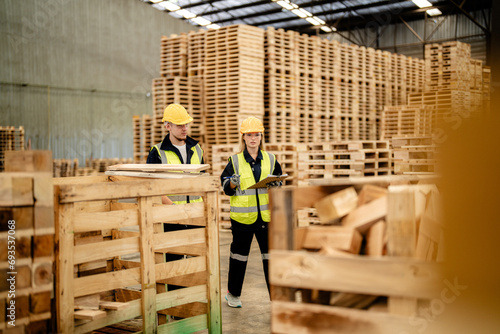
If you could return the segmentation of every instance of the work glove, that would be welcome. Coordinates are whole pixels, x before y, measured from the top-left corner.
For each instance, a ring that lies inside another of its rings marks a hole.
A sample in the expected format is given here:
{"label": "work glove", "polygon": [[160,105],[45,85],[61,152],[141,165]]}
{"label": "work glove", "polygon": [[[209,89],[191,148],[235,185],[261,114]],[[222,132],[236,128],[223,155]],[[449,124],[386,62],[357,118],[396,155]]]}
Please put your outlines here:
{"label": "work glove", "polygon": [[230,181],[234,186],[239,187],[240,185],[240,175],[236,174],[233,174],[230,179]]}
{"label": "work glove", "polygon": [[282,185],[282,181],[275,181],[268,183],[267,186],[268,189],[271,188],[281,187]]}

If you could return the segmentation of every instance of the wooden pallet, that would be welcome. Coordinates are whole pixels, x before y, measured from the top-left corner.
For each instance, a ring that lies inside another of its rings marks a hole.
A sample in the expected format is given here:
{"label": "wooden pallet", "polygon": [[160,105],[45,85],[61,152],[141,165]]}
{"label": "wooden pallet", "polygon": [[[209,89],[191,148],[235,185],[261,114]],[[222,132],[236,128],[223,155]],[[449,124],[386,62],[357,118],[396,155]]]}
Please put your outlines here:
{"label": "wooden pallet", "polygon": [[412,135],[416,136],[423,135],[428,135],[432,133],[434,120],[434,106],[426,105],[409,105],[405,106],[385,106],[382,121],[382,138],[386,139],[390,139],[394,136],[407,135]]}
{"label": "wooden pallet", "polygon": [[0,173],[0,214],[1,218],[0,229],[0,246],[3,250],[0,256],[0,262],[2,281],[0,288],[0,305],[2,318],[0,322],[0,331],[4,333],[23,332],[34,332],[45,333],[54,332],[51,323],[51,299],[53,294],[54,232],[53,196],[52,175],[52,153],[48,151],[6,151],[6,172]]}
{"label": "wooden pallet", "polygon": [[[71,333],[84,333],[142,316],[142,332],[147,333],[161,331],[192,332],[206,329],[215,333],[221,333],[220,288],[217,213],[214,209],[217,205],[218,179],[213,177],[204,177],[180,179],[142,179],[119,176],[92,177],[56,179],[54,190],[56,194],[56,268],[56,299],[58,332]],[[185,194],[194,192],[203,196],[204,202],[173,206],[161,205],[161,195],[166,193]],[[172,232],[163,232],[164,222],[193,225],[199,228]],[[190,257],[172,262],[164,262],[164,253],[184,254]],[[97,296],[97,305],[91,303],[93,310],[75,310],[75,307],[84,307],[92,296]],[[179,321],[163,323],[164,314],[185,318]],[[181,285],[182,289],[165,292],[165,284]],[[74,277],[74,265],[85,271],[84,277]],[[118,201],[126,198],[137,200],[128,202]],[[101,251],[95,252],[96,246]]]}
{"label": "wooden pallet", "polygon": [[160,73],[162,77],[170,77],[181,76],[185,77],[187,74],[187,58],[188,38],[186,33],[182,33],[179,35],[171,34],[170,37],[162,36],[161,41],[161,54]]}

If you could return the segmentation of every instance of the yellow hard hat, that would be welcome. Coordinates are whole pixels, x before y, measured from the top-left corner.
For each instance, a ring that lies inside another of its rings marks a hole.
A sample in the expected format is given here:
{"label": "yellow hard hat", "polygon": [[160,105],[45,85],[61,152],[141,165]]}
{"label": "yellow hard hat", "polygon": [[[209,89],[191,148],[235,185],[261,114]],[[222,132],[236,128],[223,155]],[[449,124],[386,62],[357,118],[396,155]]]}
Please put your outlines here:
{"label": "yellow hard hat", "polygon": [[167,121],[177,125],[181,125],[189,123],[193,121],[193,118],[191,117],[183,106],[179,104],[170,104],[165,108],[162,122],[163,122]]}
{"label": "yellow hard hat", "polygon": [[264,132],[264,127],[261,121],[257,118],[253,116],[250,116],[242,122],[241,126],[240,131],[241,134],[250,133],[255,133],[260,132],[260,133]]}

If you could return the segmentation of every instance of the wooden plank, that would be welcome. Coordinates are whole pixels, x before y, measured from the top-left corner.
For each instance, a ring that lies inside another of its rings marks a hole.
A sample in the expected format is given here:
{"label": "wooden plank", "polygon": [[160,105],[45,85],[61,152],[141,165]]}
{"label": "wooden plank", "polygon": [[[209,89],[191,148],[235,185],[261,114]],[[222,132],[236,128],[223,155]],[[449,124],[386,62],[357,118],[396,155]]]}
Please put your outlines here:
{"label": "wooden plank", "polygon": [[104,212],[84,212],[75,214],[74,223],[75,232],[97,231],[109,229],[118,229],[124,227],[133,226],[138,225],[138,213],[137,209],[132,209],[130,210],[120,210]]}
{"label": "wooden plank", "polygon": [[175,171],[155,172],[144,172],[122,171],[106,171],[104,174],[114,178],[114,180],[119,180],[120,177],[123,177],[126,182],[126,178],[142,178],[163,179],[175,179],[196,178],[208,176],[207,175],[199,173],[183,173]]}
{"label": "wooden plank", "polygon": [[[74,297],[78,297],[75,293],[74,289],[73,272],[73,248],[74,250],[73,232],[74,204],[59,205],[58,201],[54,201],[54,209],[58,214],[55,215],[56,237],[56,252],[55,256],[56,268],[56,283],[55,287],[56,301],[57,331],[68,333],[74,332]],[[58,199],[59,190],[56,186],[54,190],[54,198]]]}
{"label": "wooden plank", "polygon": [[92,295],[88,295],[75,298],[74,304],[74,308],[80,310],[99,310],[99,306],[100,298],[99,294],[90,294]]}
{"label": "wooden plank", "polygon": [[331,223],[336,221],[349,213],[355,209],[357,205],[358,200],[358,196],[356,191],[354,187],[350,187],[329,195],[322,199],[318,202],[314,206],[317,210],[318,215],[320,219],[321,223]]}
{"label": "wooden plank", "polygon": [[384,218],[387,212],[387,196],[384,196],[359,207],[354,210],[346,216],[344,218],[342,221],[342,225],[348,227],[356,229],[363,234],[376,222]]}
{"label": "wooden plank", "polygon": [[159,263],[155,265],[156,280],[160,280],[174,277],[182,275],[192,274],[198,272],[207,271],[207,261],[205,256],[198,256],[200,257],[189,258],[181,260],[174,261],[163,263]]}
{"label": "wooden plank", "polygon": [[352,255],[340,257],[315,254],[315,253],[278,250],[271,250],[270,282],[274,285],[299,288],[358,293],[376,295],[399,296],[434,299],[440,292],[439,288],[441,281],[438,264],[413,259],[389,257],[377,258],[378,259]]}
{"label": "wooden plank", "polygon": [[305,229],[305,238],[303,244],[303,248],[315,250],[318,250],[325,247],[338,249],[347,251],[354,254],[359,254],[360,248],[361,248],[362,238],[361,234],[357,231],[353,229],[340,226],[311,226]]}
{"label": "wooden plank", "polygon": [[[96,243],[92,243],[74,246],[74,264],[77,264],[105,259],[109,259],[115,256],[119,256],[139,252],[140,240],[141,239],[133,237],[131,238],[118,239]],[[99,247],[99,252],[95,252],[96,247]]]}
{"label": "wooden plank", "polygon": [[100,319],[101,318],[105,318],[107,314],[107,312],[100,310],[79,310],[74,312],[74,315],[75,319],[92,320]]}
{"label": "wooden plank", "polygon": [[154,172],[174,171],[193,172],[198,172],[206,170],[210,168],[210,164],[121,164],[117,165],[108,166],[106,170],[113,171],[131,171]]}
{"label": "wooden plank", "polygon": [[155,235],[152,238],[154,250],[159,251],[162,249],[171,247],[191,245],[192,244],[197,244],[205,242],[206,232],[208,228],[199,228],[184,230],[153,234]]}
{"label": "wooden plank", "polygon": [[153,223],[164,223],[168,222],[181,221],[185,224],[189,225],[206,226],[203,222],[205,213],[205,206],[203,202],[198,202],[196,203],[189,203],[182,205],[170,205],[166,206],[166,205],[154,207],[152,212],[153,216]]}
{"label": "wooden plank", "polygon": [[165,189],[169,189],[168,193],[183,194],[197,193],[211,191],[220,187],[220,181],[218,177],[203,177],[191,179],[154,180],[126,181],[108,183],[86,184],[60,185],[61,192],[59,197],[60,203],[67,203],[83,201],[90,201],[110,199],[130,198],[165,195]]}
{"label": "wooden plank", "polygon": [[208,304],[205,302],[195,302],[193,303],[189,303],[170,308],[162,310],[158,312],[159,314],[168,315],[175,317],[183,318],[187,318],[204,314],[207,315],[208,311]]}
{"label": "wooden plank", "polygon": [[138,199],[139,217],[139,226],[141,234],[140,239],[140,248],[141,266],[140,270],[141,274],[141,308],[143,320],[143,333],[151,333],[156,332],[156,299],[155,259],[154,255],[154,251],[152,211],[152,197],[143,197]]}
{"label": "wooden plank", "polygon": [[387,189],[384,187],[382,187],[370,184],[365,184],[362,188],[358,195],[358,206],[360,206],[370,202],[373,200],[377,199],[386,195],[387,195]]}
{"label": "wooden plank", "polygon": [[208,320],[208,316],[206,314],[202,315],[184,319],[158,326],[158,333],[191,333],[203,330],[208,328],[207,324]]}
{"label": "wooden plank", "polygon": [[208,328],[211,333],[222,333],[221,305],[220,290],[220,264],[219,241],[218,210],[218,193],[214,191],[208,193],[206,197],[206,241],[207,245],[206,254],[208,277],[207,288],[208,286]]}
{"label": "wooden plank", "polygon": [[[279,334],[298,333],[303,334],[308,333],[323,334],[336,332],[341,330],[342,332],[356,334],[364,334],[368,333],[373,334],[400,333],[417,334],[422,327],[412,325],[409,321],[407,317],[393,315],[382,312],[372,312],[354,309],[350,309],[339,307],[310,304],[277,301],[273,301],[271,305],[271,332]],[[425,323],[426,319],[415,317],[415,323]]]}
{"label": "wooden plank", "polygon": [[100,301],[99,303],[99,307],[104,309],[115,310],[120,310],[126,308],[130,306],[130,303],[118,302],[104,301]]}
{"label": "wooden plank", "polygon": [[98,293],[110,290],[117,289],[140,284],[140,268],[131,269],[118,271],[77,278],[71,280],[74,286],[72,291],[75,297],[77,297],[94,293]]}
{"label": "wooden plank", "polygon": [[198,302],[205,302],[208,298],[207,286],[205,284],[196,286],[180,289],[161,293],[157,294],[156,301],[156,309],[161,310],[189,303]]}

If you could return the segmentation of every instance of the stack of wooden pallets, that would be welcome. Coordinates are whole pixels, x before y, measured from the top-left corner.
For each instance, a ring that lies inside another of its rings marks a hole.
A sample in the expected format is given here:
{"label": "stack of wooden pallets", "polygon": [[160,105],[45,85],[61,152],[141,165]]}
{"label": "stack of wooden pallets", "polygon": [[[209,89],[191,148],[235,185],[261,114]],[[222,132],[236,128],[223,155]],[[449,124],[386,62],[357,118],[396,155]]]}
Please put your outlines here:
{"label": "stack of wooden pallets", "polygon": [[435,107],[431,105],[418,105],[397,106],[385,106],[382,123],[382,138],[386,139],[390,139],[394,136],[409,135],[419,136],[420,135],[430,135],[432,132],[432,125]]}
{"label": "stack of wooden pallets", "polygon": [[363,176],[370,176],[391,175],[391,154],[388,141],[334,141],[336,142],[324,143],[297,144],[297,157],[298,185],[309,185],[311,181],[319,179],[330,179],[340,177]]}
{"label": "stack of wooden pallets", "polygon": [[0,292],[0,307],[1,311],[0,332],[5,333],[49,333],[56,332],[51,325],[51,299],[53,295],[54,277],[53,273],[54,263],[54,214],[52,174],[52,153],[48,151],[7,151],[6,156],[5,172],[0,173],[0,246],[2,250],[0,254],[1,277]]}
{"label": "stack of wooden pallets", "polygon": [[[443,290],[443,285],[451,287],[450,283],[441,276],[438,261],[443,261],[443,226],[439,219],[439,193],[435,185],[408,185],[388,186],[393,182],[417,183],[419,179],[392,177],[374,178],[371,183],[331,182],[318,186],[276,190],[271,193],[272,222],[270,229],[271,333],[328,333],[334,328],[336,333],[417,333],[420,327],[414,324],[425,323],[429,307],[445,293],[459,295],[460,291]],[[298,209],[317,207],[319,219],[324,225],[301,227],[297,225]]]}
{"label": "stack of wooden pallets", "polygon": [[4,126],[0,126],[0,171],[4,171],[5,151],[21,151],[25,149],[25,134],[24,127]]}
{"label": "stack of wooden pallets", "polygon": [[436,142],[430,134],[429,136],[394,136],[391,141],[393,152],[394,174],[399,175],[423,175],[436,173],[437,151]]}
{"label": "stack of wooden pallets", "polygon": [[69,177],[76,176],[78,173],[79,164],[78,159],[72,159],[74,160],[66,159],[54,159],[53,162],[53,177]]}
{"label": "stack of wooden pallets", "polygon": [[200,30],[197,32],[192,31],[188,33],[187,63],[187,72],[189,77],[193,76],[195,77],[202,78],[204,73],[205,59],[205,39],[206,31]]}
{"label": "stack of wooden pallets", "polygon": [[241,122],[249,116],[255,116],[263,120],[264,108],[264,29],[243,25],[235,25],[207,31],[205,39],[205,58],[204,81],[206,143],[210,145],[238,143],[240,137],[239,130]]}
{"label": "stack of wooden pallets", "polygon": [[161,41],[161,63],[160,72],[162,77],[170,77],[181,76],[185,77],[187,74],[187,61],[188,39],[187,34],[181,33],[180,35],[172,34],[170,37],[162,36]]}

